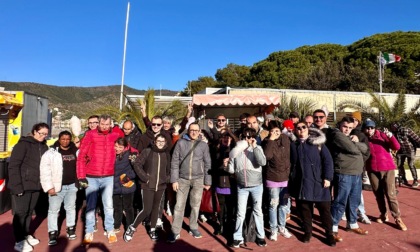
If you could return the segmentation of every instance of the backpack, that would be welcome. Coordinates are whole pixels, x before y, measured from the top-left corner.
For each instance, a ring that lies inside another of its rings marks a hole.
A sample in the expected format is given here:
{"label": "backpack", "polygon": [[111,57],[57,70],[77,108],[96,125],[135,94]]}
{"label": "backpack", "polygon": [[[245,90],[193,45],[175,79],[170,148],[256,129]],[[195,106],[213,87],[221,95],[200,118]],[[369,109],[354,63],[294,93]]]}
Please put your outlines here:
{"label": "backpack", "polygon": [[252,207],[248,207],[246,212],[245,219],[243,225],[243,235],[244,241],[245,243],[250,242],[255,242],[257,237],[256,236],[256,225],[253,212],[253,208]]}

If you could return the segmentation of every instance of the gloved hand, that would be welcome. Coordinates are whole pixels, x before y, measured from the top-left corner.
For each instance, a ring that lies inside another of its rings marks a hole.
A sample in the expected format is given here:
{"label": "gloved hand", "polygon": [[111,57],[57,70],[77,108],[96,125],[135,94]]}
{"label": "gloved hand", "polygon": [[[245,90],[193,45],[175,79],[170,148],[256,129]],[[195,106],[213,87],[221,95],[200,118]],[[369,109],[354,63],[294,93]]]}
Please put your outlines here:
{"label": "gloved hand", "polygon": [[79,179],[79,183],[80,187],[84,189],[88,187],[88,182],[86,178],[82,178],[84,179]]}
{"label": "gloved hand", "polygon": [[390,138],[393,136],[392,132],[391,132],[386,128],[384,128],[383,131],[389,139]]}
{"label": "gloved hand", "polygon": [[132,187],[134,184],[133,180],[132,182],[131,179],[127,176],[125,175],[127,174],[123,174],[121,175],[120,176],[120,180],[121,184],[125,187]]}

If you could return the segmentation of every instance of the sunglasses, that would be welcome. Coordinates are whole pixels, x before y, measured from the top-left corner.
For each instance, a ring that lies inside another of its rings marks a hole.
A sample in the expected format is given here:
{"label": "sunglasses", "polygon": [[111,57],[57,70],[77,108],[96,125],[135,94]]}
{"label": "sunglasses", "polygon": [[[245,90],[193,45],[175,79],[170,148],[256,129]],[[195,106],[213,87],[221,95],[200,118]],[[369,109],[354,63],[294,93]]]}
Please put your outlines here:
{"label": "sunglasses", "polygon": [[325,116],[313,116],[314,119],[321,119],[325,118]]}
{"label": "sunglasses", "polygon": [[253,136],[246,136],[246,140],[247,139],[255,138]]}
{"label": "sunglasses", "polygon": [[150,124],[153,126],[159,126],[157,127],[162,126],[162,124],[154,123]]}
{"label": "sunglasses", "polygon": [[308,128],[306,127],[308,126],[302,126],[300,127],[296,127],[296,130],[300,131]]}
{"label": "sunglasses", "polygon": [[366,127],[366,129],[371,130],[371,129],[375,129],[375,127],[374,127],[368,126],[370,127]]}
{"label": "sunglasses", "polygon": [[217,119],[217,122],[225,122],[227,120],[225,119]]}

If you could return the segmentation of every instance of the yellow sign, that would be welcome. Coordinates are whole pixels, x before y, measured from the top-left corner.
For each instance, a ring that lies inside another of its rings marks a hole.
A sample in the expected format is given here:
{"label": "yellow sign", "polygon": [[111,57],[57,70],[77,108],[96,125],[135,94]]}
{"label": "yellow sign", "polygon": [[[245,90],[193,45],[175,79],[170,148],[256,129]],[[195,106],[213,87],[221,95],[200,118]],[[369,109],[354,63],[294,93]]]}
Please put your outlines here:
{"label": "yellow sign", "polygon": [[[8,128],[9,126],[8,133],[8,147],[9,157],[13,148],[17,143],[20,138],[22,130],[22,114],[21,112],[17,114],[17,117],[12,117],[14,116],[9,117],[9,123]],[[24,92],[22,91],[17,91],[15,94],[15,99],[23,104],[24,100]]]}

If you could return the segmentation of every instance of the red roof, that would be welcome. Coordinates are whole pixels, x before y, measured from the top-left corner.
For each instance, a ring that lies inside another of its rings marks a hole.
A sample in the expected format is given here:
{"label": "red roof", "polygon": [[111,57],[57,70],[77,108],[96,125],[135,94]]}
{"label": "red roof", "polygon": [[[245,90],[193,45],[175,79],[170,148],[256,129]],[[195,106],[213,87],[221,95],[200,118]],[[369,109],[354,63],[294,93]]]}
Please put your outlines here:
{"label": "red roof", "polygon": [[211,95],[207,95],[195,94],[193,97],[193,104],[200,106],[228,106],[237,105],[241,106],[246,105],[264,105],[262,106],[276,105],[274,106],[280,105],[280,95],[233,95],[225,94]]}

